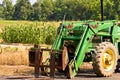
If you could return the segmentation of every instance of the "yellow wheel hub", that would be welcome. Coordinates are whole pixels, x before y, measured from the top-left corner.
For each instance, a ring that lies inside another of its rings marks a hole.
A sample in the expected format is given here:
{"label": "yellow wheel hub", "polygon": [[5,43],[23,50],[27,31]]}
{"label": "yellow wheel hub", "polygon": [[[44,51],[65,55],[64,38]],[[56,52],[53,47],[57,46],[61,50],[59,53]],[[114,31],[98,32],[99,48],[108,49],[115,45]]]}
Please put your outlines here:
{"label": "yellow wheel hub", "polygon": [[102,62],[103,68],[107,71],[108,71],[113,67],[114,63],[114,56],[115,56],[113,51],[111,49],[107,49],[104,53],[102,57]]}

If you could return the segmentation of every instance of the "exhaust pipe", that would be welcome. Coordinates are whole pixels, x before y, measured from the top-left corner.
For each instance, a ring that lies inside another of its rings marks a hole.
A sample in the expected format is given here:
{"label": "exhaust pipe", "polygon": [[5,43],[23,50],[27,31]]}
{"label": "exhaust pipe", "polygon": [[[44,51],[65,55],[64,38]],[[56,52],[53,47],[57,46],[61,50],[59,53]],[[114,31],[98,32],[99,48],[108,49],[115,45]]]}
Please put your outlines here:
{"label": "exhaust pipe", "polygon": [[103,4],[103,0],[101,0],[101,21],[105,20],[104,19],[104,9]]}

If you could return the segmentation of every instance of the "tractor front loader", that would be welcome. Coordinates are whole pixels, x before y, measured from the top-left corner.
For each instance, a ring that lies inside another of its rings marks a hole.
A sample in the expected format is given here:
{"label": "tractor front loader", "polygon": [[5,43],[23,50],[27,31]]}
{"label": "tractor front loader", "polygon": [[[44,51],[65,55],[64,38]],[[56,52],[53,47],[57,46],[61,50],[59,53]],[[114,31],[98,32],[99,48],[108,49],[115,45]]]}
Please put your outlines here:
{"label": "tractor front loader", "polygon": [[[97,76],[106,76],[104,77],[110,76],[112,75],[116,68],[118,59],[120,59],[119,57],[120,39],[120,23],[119,23],[116,21],[99,21],[101,22],[95,21],[84,21],[80,22],[76,22],[70,23],[72,22],[67,22],[63,24],[58,28],[56,37],[51,49],[44,49],[40,47],[36,46],[29,51],[30,59],[30,63],[34,63],[32,64],[35,65],[35,74],[37,75],[39,74],[39,70],[40,68],[42,73],[46,73],[45,70],[49,68],[52,77],[53,75],[53,78],[55,74],[55,70],[56,68],[59,72],[62,71],[63,71],[67,77],[71,78],[77,75],[78,70],[82,63],[83,62],[88,62],[92,61],[93,63],[93,68]],[[48,60],[46,64],[42,60],[44,56],[41,55],[43,55],[43,51],[50,51],[50,56],[46,59]]]}
{"label": "tractor front loader", "polygon": [[[120,60],[120,23],[117,22],[119,21],[114,20],[110,20],[108,21],[83,21],[69,22],[65,22],[63,23],[58,27],[56,37],[51,49],[45,49],[36,45],[34,46],[36,47],[31,48],[29,52],[30,65],[34,65],[35,67],[35,76],[38,77],[40,72],[43,74],[45,74],[49,75],[48,71],[49,73],[50,71],[50,76],[53,77],[55,76],[55,72],[57,71],[60,72],[64,72],[65,74],[68,78],[72,78],[77,75],[79,68],[83,62],[92,62],[94,71],[97,76],[106,77],[108,77],[112,75],[116,69],[120,68],[118,67],[116,67],[118,63]],[[43,57],[44,51],[49,51],[50,54],[47,59],[43,62]]]}

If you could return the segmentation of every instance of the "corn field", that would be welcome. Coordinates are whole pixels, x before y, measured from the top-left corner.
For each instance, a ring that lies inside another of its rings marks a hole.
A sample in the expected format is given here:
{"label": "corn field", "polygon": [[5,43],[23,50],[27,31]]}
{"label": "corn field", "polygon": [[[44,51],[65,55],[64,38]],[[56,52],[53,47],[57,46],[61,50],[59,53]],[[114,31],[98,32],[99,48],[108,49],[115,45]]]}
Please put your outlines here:
{"label": "corn field", "polygon": [[4,42],[7,43],[21,43],[36,44],[52,44],[54,40],[56,33],[56,28],[57,28],[54,24],[42,23],[42,25],[38,24],[32,24],[16,25],[11,25],[3,27],[2,30],[1,36]]}

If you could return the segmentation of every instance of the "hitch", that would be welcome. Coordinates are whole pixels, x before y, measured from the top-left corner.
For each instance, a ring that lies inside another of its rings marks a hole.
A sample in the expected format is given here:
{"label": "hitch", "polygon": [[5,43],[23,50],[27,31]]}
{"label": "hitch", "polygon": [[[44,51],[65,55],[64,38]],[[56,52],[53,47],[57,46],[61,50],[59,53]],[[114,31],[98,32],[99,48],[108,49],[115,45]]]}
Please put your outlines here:
{"label": "hitch", "polygon": [[[50,73],[50,77],[53,78],[55,77],[55,68],[60,69],[58,70],[64,71],[67,66],[69,60],[68,59],[68,55],[65,53],[67,53],[67,49],[68,48],[64,47],[62,53],[60,50],[59,55],[60,57],[61,55],[61,57],[57,59],[56,56],[57,51],[56,53],[55,50],[49,49],[41,48],[41,46],[34,46],[34,48],[31,48],[29,51],[29,64],[30,66],[34,66],[34,71],[35,69],[34,74],[34,75],[37,79],[41,73],[41,75],[47,75],[49,76]],[[44,51],[48,51],[49,52],[49,56],[48,54],[49,57],[44,61],[46,62],[43,62],[44,58],[43,59],[43,54],[45,54]],[[63,62],[60,62],[61,61]]]}

